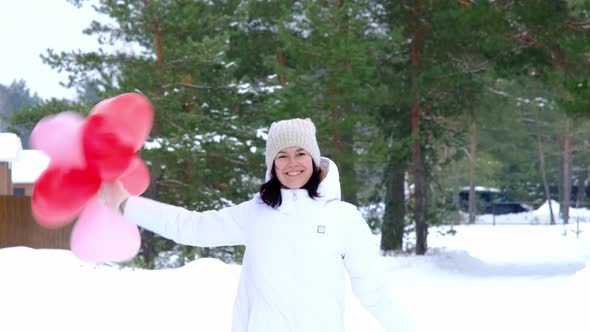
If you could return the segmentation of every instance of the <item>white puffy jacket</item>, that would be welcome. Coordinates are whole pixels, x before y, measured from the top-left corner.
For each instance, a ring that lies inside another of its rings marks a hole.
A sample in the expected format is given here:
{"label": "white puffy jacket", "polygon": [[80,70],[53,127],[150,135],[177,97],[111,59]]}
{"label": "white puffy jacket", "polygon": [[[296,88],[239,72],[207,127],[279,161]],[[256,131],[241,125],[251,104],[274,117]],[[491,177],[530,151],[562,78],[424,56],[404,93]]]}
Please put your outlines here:
{"label": "white puffy jacket", "polygon": [[365,308],[369,310],[388,332],[393,330],[391,296],[378,254],[378,249],[367,225],[356,207],[340,200],[339,174],[335,164],[327,158],[322,158],[322,165],[329,171],[317,190],[322,197],[311,199],[305,189],[281,189],[282,205],[275,209],[264,204],[258,196],[246,202],[216,211],[196,212],[138,197],[131,197],[126,204],[125,217],[143,227],[182,244],[205,247],[232,245],[246,245],[237,297],[234,305],[233,332],[344,332],[344,300],[346,271],[349,275],[353,291]]}

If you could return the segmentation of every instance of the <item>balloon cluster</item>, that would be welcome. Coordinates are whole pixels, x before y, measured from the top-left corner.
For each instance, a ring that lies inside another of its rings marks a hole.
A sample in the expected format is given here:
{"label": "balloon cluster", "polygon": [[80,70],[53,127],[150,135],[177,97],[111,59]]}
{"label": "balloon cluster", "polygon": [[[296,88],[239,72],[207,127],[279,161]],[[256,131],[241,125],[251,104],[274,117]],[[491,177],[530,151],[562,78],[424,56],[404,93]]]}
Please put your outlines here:
{"label": "balloon cluster", "polygon": [[31,135],[30,142],[33,147],[42,151],[50,157],[50,164],[35,183],[32,198],[32,212],[37,222],[44,227],[53,228],[63,227],[77,219],[71,234],[71,250],[75,255],[84,260],[93,262],[122,261],[130,259],[136,255],[140,246],[140,236],[137,226],[129,222],[96,197],[103,183],[113,183],[117,181],[132,195],[139,195],[145,191],[149,185],[150,179],[149,171],[137,152],[141,149],[151,129],[154,113],[150,101],[140,94],[127,93],[99,102],[91,111],[90,115],[85,118],[74,112],[65,112],[43,118],[36,126]]}

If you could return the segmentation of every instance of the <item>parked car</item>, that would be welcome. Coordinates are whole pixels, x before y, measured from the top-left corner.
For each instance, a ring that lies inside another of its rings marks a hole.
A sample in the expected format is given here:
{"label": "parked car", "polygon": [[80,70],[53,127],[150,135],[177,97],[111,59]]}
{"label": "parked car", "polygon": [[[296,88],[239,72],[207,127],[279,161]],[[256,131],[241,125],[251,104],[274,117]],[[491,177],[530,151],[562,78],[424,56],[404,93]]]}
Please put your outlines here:
{"label": "parked car", "polygon": [[[529,205],[514,201],[505,193],[499,189],[495,188],[477,186],[475,187],[476,199],[476,214],[491,214],[498,215],[531,211],[533,208]],[[460,209],[465,212],[468,212],[469,206],[469,187],[463,187],[459,193],[459,199]]]}

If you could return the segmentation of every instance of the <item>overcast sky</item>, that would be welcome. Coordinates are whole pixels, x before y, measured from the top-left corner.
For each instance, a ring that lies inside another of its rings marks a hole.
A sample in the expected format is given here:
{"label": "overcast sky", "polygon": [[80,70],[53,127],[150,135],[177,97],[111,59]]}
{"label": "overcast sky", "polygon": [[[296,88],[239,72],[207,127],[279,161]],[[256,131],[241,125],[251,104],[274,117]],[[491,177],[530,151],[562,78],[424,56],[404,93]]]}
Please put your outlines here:
{"label": "overcast sky", "polygon": [[96,13],[88,3],[79,9],[65,0],[0,0],[0,84],[9,85],[14,79],[24,79],[32,93],[37,92],[41,98],[59,97],[70,98],[75,97],[75,91],[66,89],[59,85],[60,80],[65,82],[67,77],[66,73],[59,73],[42,62],[40,54],[46,54],[46,49],[53,48],[56,52],[78,50],[94,50],[98,48],[98,44],[94,37],[83,35],[82,30],[90,25],[92,19],[100,19],[101,15]]}

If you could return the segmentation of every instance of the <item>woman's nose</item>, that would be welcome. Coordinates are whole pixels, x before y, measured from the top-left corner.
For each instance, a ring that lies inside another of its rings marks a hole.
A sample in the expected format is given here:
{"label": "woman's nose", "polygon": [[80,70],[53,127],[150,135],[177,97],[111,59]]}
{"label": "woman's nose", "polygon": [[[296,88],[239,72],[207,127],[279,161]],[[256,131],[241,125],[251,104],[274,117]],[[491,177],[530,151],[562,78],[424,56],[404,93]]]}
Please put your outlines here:
{"label": "woman's nose", "polygon": [[293,156],[289,156],[287,159],[288,164],[291,165],[289,164],[293,164],[297,161],[295,157]]}

